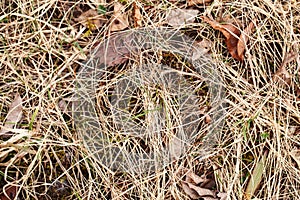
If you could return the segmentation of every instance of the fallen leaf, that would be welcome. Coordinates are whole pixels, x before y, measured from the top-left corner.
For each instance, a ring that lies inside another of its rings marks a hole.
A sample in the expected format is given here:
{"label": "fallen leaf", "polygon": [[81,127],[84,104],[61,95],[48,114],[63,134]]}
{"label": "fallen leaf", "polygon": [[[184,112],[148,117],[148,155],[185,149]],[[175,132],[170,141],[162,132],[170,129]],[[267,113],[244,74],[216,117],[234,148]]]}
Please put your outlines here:
{"label": "fallen leaf", "polygon": [[128,16],[124,13],[125,7],[121,3],[117,2],[114,5],[114,12],[113,16],[112,23],[110,26],[110,31],[118,31],[123,30],[128,27],[129,27]]}
{"label": "fallen leaf", "polygon": [[140,8],[136,5],[135,1],[133,5],[134,7],[134,15],[133,13],[134,23],[135,27],[142,27],[142,19],[143,19],[142,15],[140,11]]}
{"label": "fallen leaf", "polygon": [[184,191],[190,198],[195,199],[199,199],[201,196],[194,190],[188,186],[189,185],[183,182],[182,183],[182,188]]}
{"label": "fallen leaf", "polygon": [[101,19],[101,17],[96,10],[91,9],[81,14],[79,17],[74,19],[76,21],[80,23],[86,27],[90,30],[94,30],[101,27],[103,23],[103,19]]}
{"label": "fallen leaf", "polygon": [[194,21],[197,16],[199,12],[198,10],[192,9],[173,9],[175,10],[171,10],[166,19],[167,23],[172,26],[179,26],[190,23],[194,22]]}
{"label": "fallen leaf", "polygon": [[0,195],[0,200],[10,200],[15,199],[17,191],[17,187],[15,186],[10,186],[12,187],[7,187],[9,188],[5,189],[5,194],[3,191]]}
{"label": "fallen leaf", "polygon": [[211,196],[213,197],[215,196],[215,192],[212,190],[204,188],[202,188],[198,186],[196,186],[190,183],[188,183],[188,186],[192,189],[196,191],[199,195],[201,197],[207,196]]}
{"label": "fallen leaf", "polygon": [[265,166],[266,164],[267,151],[266,151],[260,160],[257,162],[255,167],[252,173],[249,181],[247,185],[247,187],[245,191],[245,198],[248,200],[250,200],[253,196],[255,192],[260,184],[262,180],[263,175]]}
{"label": "fallen leaf", "polygon": [[15,96],[13,101],[9,107],[9,109],[8,113],[6,117],[6,121],[3,127],[0,132],[0,136],[4,136],[10,131],[6,129],[13,129],[16,124],[21,120],[22,116],[22,112],[23,108],[22,103],[22,98],[21,98],[19,93],[18,92]]}
{"label": "fallen leaf", "polygon": [[193,172],[191,171],[189,171],[186,175],[186,180],[189,184],[190,183],[194,182],[195,184],[199,184],[206,181],[206,179],[202,178]]}
{"label": "fallen leaf", "polygon": [[280,67],[274,75],[273,77],[273,81],[277,82],[281,80],[286,84],[290,85],[291,83],[292,77],[288,71],[286,69],[286,65],[295,60],[298,56],[298,54],[294,52],[290,52],[285,56],[283,61]]}
{"label": "fallen leaf", "polygon": [[188,0],[188,6],[199,5],[212,2],[214,0]]}
{"label": "fallen leaf", "polygon": [[203,15],[202,19],[209,24],[216,30],[218,30],[222,32],[226,39],[225,42],[228,50],[232,57],[242,62],[243,58],[239,57],[237,49],[237,45],[239,40],[240,32],[236,27],[231,24],[225,24],[223,25],[214,20],[212,20],[204,16]]}
{"label": "fallen leaf", "polygon": [[241,34],[237,45],[237,49],[238,57],[240,57],[243,61],[244,57],[244,54],[249,37],[249,35],[251,35],[255,26],[255,23],[254,22],[250,22],[247,27],[243,30]]}
{"label": "fallen leaf", "polygon": [[104,63],[107,67],[112,66],[126,62],[130,58],[131,52],[130,48],[127,48],[127,43],[130,47],[130,41],[131,37],[125,33],[125,34],[112,35],[109,39],[106,40],[98,46],[95,50],[96,50],[93,56],[94,60],[97,60],[98,63]]}
{"label": "fallen leaf", "polygon": [[[209,199],[215,199],[215,193],[212,189],[208,189],[201,186],[204,185],[208,182],[211,181],[206,178],[203,178],[194,173],[190,171],[187,174],[186,172],[185,181],[182,182],[182,187],[184,191],[190,198],[195,199],[204,198]],[[200,183],[200,187],[199,185]]]}

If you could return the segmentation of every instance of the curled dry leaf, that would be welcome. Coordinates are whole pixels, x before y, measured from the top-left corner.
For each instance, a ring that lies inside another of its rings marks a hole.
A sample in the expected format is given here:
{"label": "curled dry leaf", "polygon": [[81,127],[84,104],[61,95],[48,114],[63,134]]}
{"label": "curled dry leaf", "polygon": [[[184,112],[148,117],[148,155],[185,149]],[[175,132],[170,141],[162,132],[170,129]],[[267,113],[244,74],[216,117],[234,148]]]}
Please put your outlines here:
{"label": "curled dry leaf", "polygon": [[249,38],[249,36],[252,32],[255,26],[254,22],[249,23],[249,25],[245,28],[243,32],[241,34],[240,30],[233,25],[231,24],[221,24],[218,22],[214,20],[212,20],[204,16],[201,18],[206,22],[210,24],[215,30],[218,30],[222,32],[226,39],[225,42],[228,50],[232,57],[239,61],[243,61],[244,57],[245,47],[246,49],[246,44]]}
{"label": "curled dry leaf", "polygon": [[184,191],[190,198],[195,199],[199,199],[201,196],[193,189],[189,187],[187,183],[182,182],[182,188]]}
{"label": "curled dry leaf", "polygon": [[206,179],[202,178],[193,172],[191,171],[189,171],[186,175],[186,181],[189,183],[195,183],[196,185],[202,183],[206,181]]}
{"label": "curled dry leaf", "polygon": [[80,23],[86,27],[91,30],[94,30],[101,27],[103,22],[103,19],[101,19],[99,14],[98,14],[96,10],[91,9],[83,13],[77,18],[73,19],[76,21]]}
{"label": "curled dry leaf", "polygon": [[10,131],[7,129],[13,129],[16,124],[21,120],[22,116],[22,112],[23,108],[22,103],[22,99],[19,93],[18,92],[15,96],[13,101],[9,107],[9,109],[8,113],[6,117],[6,121],[3,127],[0,132],[0,136],[4,136]]}
{"label": "curled dry leaf", "polygon": [[214,20],[212,20],[204,16],[203,15],[202,19],[209,24],[216,30],[218,30],[222,32],[226,39],[225,42],[228,50],[232,57],[240,61],[242,61],[243,58],[239,57],[237,50],[237,45],[239,40],[240,32],[236,27],[231,24],[225,24],[223,25]]}
{"label": "curled dry leaf", "polygon": [[212,2],[214,0],[188,0],[188,6],[199,5]]}
{"label": "curled dry leaf", "polygon": [[167,23],[172,26],[180,26],[185,24],[192,23],[198,15],[199,11],[194,9],[174,9],[173,11],[172,9],[166,19]]}
{"label": "curled dry leaf", "polygon": [[193,184],[189,183],[188,182],[188,186],[192,189],[196,191],[199,195],[201,197],[209,196],[214,197],[215,197],[215,192],[212,190],[204,188],[202,188]]}
{"label": "curled dry leaf", "polygon": [[242,59],[243,61],[244,57],[244,54],[249,37],[249,35],[251,35],[254,29],[255,25],[255,23],[254,22],[250,22],[247,27],[243,30],[240,36],[240,38],[237,45],[237,49],[238,57]]}
{"label": "curled dry leaf", "polygon": [[128,17],[124,12],[125,8],[121,3],[117,2],[114,5],[114,12],[112,20],[112,24],[110,26],[110,31],[118,31],[123,30],[129,26]]}
{"label": "curled dry leaf", "polygon": [[142,27],[142,15],[140,11],[140,8],[136,5],[135,1],[133,5],[134,7],[134,15],[133,13],[134,23],[135,27]]}
{"label": "curled dry leaf", "polygon": [[182,182],[182,186],[184,191],[190,198],[194,199],[198,199],[202,197],[202,198],[207,199],[213,199],[217,200],[218,199],[214,197],[216,196],[215,191],[203,187],[202,185],[204,185],[211,180],[207,179],[208,178],[203,178],[190,171],[186,174],[185,179],[186,180]]}

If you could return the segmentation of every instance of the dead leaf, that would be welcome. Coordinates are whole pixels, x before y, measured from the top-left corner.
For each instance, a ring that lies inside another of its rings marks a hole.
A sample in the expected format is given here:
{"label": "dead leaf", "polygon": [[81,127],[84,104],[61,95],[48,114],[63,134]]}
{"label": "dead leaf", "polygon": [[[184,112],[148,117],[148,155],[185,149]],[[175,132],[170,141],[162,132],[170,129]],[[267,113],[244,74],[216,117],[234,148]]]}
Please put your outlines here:
{"label": "dead leaf", "polygon": [[273,81],[277,82],[281,80],[286,84],[290,85],[292,81],[292,77],[288,71],[286,69],[286,65],[295,60],[298,56],[298,54],[294,52],[289,52],[285,57],[280,67],[274,75],[273,77]]}
{"label": "dead leaf", "polygon": [[190,198],[195,199],[199,199],[201,196],[194,190],[189,187],[187,183],[182,182],[182,188],[184,191]]}
{"label": "dead leaf", "polygon": [[12,187],[7,187],[9,188],[5,189],[5,194],[3,191],[0,195],[0,200],[10,200],[15,199],[17,191],[17,187],[15,186],[10,186]]}
{"label": "dead leaf", "polygon": [[232,57],[240,61],[244,60],[242,59],[244,58],[239,57],[237,50],[237,45],[239,40],[240,32],[236,27],[231,24],[225,24],[223,25],[214,20],[212,20],[204,16],[201,18],[206,22],[210,24],[215,30],[218,30],[222,32],[226,39],[225,42],[228,50]]}
{"label": "dead leaf", "polygon": [[19,93],[18,92],[15,96],[13,101],[9,107],[9,109],[8,113],[6,117],[6,121],[3,127],[0,132],[0,136],[6,136],[4,135],[10,131],[6,129],[13,129],[16,124],[21,120],[22,116],[22,112],[23,108],[22,103],[22,99]]}
{"label": "dead leaf", "polygon": [[212,2],[214,0],[188,0],[188,6],[199,5]]}
{"label": "dead leaf", "polygon": [[114,12],[112,22],[110,26],[110,31],[118,31],[123,30],[128,27],[129,27],[128,16],[124,13],[125,7],[121,3],[117,2],[114,5]]}
{"label": "dead leaf", "polygon": [[130,58],[131,52],[130,48],[127,48],[126,45],[127,43],[130,47],[130,41],[131,37],[125,34],[117,34],[119,35],[114,35],[110,36],[110,38],[106,40],[96,48],[96,53],[94,54],[94,58],[99,60],[99,63],[104,63],[107,67],[112,66],[126,62]]}
{"label": "dead leaf", "polygon": [[211,180],[207,179],[208,178],[203,178],[199,176],[193,172],[189,171],[187,174],[186,172],[185,181],[182,182],[182,185],[183,189],[188,196],[193,199],[199,199],[200,197],[209,199],[209,197],[211,198],[215,198],[215,193],[213,190],[202,187],[202,185],[204,185]]}
{"label": "dead leaf", "polygon": [[140,11],[140,8],[136,5],[135,1],[133,5],[134,7],[134,15],[133,13],[134,23],[135,27],[142,27],[142,19],[143,19],[142,15]]}
{"label": "dead leaf", "polygon": [[190,23],[194,22],[194,21],[197,16],[199,12],[198,10],[192,9],[174,9],[173,11],[172,9],[166,19],[167,23],[172,26],[179,26]]}
{"label": "dead leaf", "polygon": [[96,10],[91,9],[81,14],[79,17],[74,19],[76,21],[80,23],[86,27],[90,30],[94,30],[101,27],[103,23],[103,18],[102,20],[99,14],[98,14]]}
{"label": "dead leaf", "polygon": [[195,184],[199,184],[206,181],[206,179],[202,178],[191,171],[187,173],[186,176],[186,181],[190,183],[192,183],[192,180]]}
{"label": "dead leaf", "polygon": [[200,186],[196,186],[190,183],[188,183],[188,186],[192,189],[196,191],[199,195],[200,197],[209,196],[213,197],[215,196],[215,192],[209,189],[198,187]]}
{"label": "dead leaf", "polygon": [[255,192],[260,184],[262,180],[263,175],[265,166],[266,164],[267,151],[266,151],[260,160],[257,162],[255,167],[253,171],[249,181],[247,185],[247,187],[245,191],[245,198],[248,200],[250,200],[253,196]]}
{"label": "dead leaf", "polygon": [[255,26],[255,23],[254,22],[250,22],[246,28],[245,28],[241,34],[237,45],[237,49],[238,57],[242,59],[243,61],[244,57],[244,54],[249,37],[249,35],[251,35]]}

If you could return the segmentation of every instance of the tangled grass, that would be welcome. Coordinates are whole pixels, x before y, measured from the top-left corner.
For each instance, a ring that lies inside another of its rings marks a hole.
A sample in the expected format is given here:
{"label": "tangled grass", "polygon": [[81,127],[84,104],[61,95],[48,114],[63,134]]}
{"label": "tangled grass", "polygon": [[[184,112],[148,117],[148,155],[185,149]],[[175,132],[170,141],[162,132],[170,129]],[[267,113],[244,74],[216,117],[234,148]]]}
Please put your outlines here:
{"label": "tangled grass", "polygon": [[[110,27],[113,22],[108,20],[113,14],[113,2],[83,1],[1,1],[0,30],[1,41],[0,84],[0,120],[4,123],[11,103],[15,94],[20,93],[23,100],[23,117],[9,137],[0,135],[0,187],[4,193],[10,186],[17,189],[12,195],[19,199],[190,199],[189,195],[184,192],[181,184],[184,174],[181,169],[188,169],[199,175],[213,174],[215,183],[214,190],[227,193],[228,199],[243,199],[251,177],[256,176],[256,166],[264,159],[262,177],[257,188],[251,197],[261,199],[300,199],[300,185],[298,177],[300,172],[299,83],[300,4],[296,1],[252,1],[248,0],[236,1],[215,1],[206,5],[192,6],[203,15],[230,21],[242,31],[250,21],[256,20],[256,27],[254,33],[250,35],[243,63],[232,59],[224,44],[224,36],[199,19],[180,29],[196,41],[209,40],[210,53],[223,83],[225,89],[227,109],[224,126],[212,153],[201,159],[198,156],[202,146],[201,137],[191,146],[187,154],[156,172],[141,175],[115,172],[103,165],[84,144],[82,134],[78,132],[68,105],[73,105],[71,98],[76,87],[74,81],[82,63],[86,61],[91,49],[110,34]],[[147,27],[157,27],[165,24],[166,15],[171,9],[188,7],[184,1],[151,1],[139,2],[134,0],[123,2],[126,7],[125,14],[131,15],[134,2],[141,9],[143,25]],[[107,9],[102,15],[104,22],[97,29],[85,27],[76,20],[82,12],[92,9],[97,9],[99,5]],[[171,59],[164,53],[154,55],[148,53],[142,57],[137,57],[119,66],[124,68],[139,63],[140,59],[157,59],[167,63],[171,62],[180,63],[172,54]],[[292,52],[296,52],[299,57],[287,63],[285,76],[274,78],[285,59]],[[203,126],[209,122],[209,108],[204,107],[208,93],[204,92],[200,95],[205,101],[199,101],[199,106],[204,113],[201,119]],[[194,77],[192,85],[196,87],[203,83]],[[134,27],[134,20],[130,18],[129,29]],[[104,106],[99,101],[99,111],[104,111]],[[170,104],[168,110],[175,112],[174,105]],[[164,98],[168,98],[165,92],[159,94]]]}

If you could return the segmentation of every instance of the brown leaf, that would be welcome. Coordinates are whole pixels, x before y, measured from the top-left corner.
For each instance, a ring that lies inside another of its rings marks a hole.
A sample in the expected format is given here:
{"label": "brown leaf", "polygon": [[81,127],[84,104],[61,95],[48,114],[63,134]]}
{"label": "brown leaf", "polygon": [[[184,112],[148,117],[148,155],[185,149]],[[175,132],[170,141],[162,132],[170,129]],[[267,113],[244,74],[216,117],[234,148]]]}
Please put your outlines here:
{"label": "brown leaf", "polygon": [[129,36],[122,34],[118,34],[120,35],[113,35],[98,47],[95,49],[97,50],[94,56],[96,58],[94,59],[99,59],[99,63],[104,63],[108,68],[108,66],[112,66],[126,62],[130,57],[131,53],[130,49],[126,47],[126,43],[130,46],[129,42],[131,38]]}
{"label": "brown leaf", "polygon": [[172,26],[180,26],[185,24],[192,23],[198,15],[199,11],[195,9],[174,9],[173,11],[172,9],[166,19],[167,23]]}
{"label": "brown leaf", "polygon": [[201,196],[194,190],[189,187],[187,183],[182,182],[182,187],[184,191],[190,198],[195,199],[199,199]]}
{"label": "brown leaf", "polygon": [[9,108],[9,109],[8,113],[6,117],[6,121],[3,127],[0,132],[0,135],[4,135],[9,132],[7,129],[13,129],[16,124],[21,120],[22,116],[22,112],[23,108],[22,103],[22,98],[21,98],[19,93],[17,93],[14,98],[14,99]]}
{"label": "brown leaf", "polygon": [[212,2],[214,0],[188,0],[188,6],[199,5]]}
{"label": "brown leaf", "polygon": [[210,198],[208,197],[215,198],[215,192],[212,190],[204,188],[200,186],[198,186],[198,184],[207,182],[209,180],[205,178],[202,178],[194,173],[190,171],[186,174],[185,179],[185,181],[181,183],[184,191],[190,198],[195,199],[200,199],[198,198],[203,197]]}
{"label": "brown leaf", "polygon": [[218,30],[222,32],[226,39],[225,41],[227,48],[227,49],[233,58],[237,59],[238,61],[242,61],[243,59],[238,55],[237,46],[239,40],[240,32],[236,27],[231,24],[225,24],[223,25],[214,20],[212,20],[204,16],[201,18],[206,22],[210,24],[215,30]]}
{"label": "brown leaf", "polygon": [[206,179],[202,178],[193,172],[191,171],[187,173],[186,176],[186,182],[191,183],[195,183],[196,185],[198,184],[206,181]]}
{"label": "brown leaf", "polygon": [[[5,189],[5,193],[0,193],[0,200],[11,200],[15,199],[17,191],[17,187],[15,186],[11,186],[13,187],[7,187],[9,188]],[[6,192],[6,196],[5,194]]]}
{"label": "brown leaf", "polygon": [[91,9],[83,13],[77,18],[73,19],[76,21],[80,23],[86,27],[91,30],[94,30],[101,27],[102,25],[103,19],[101,19],[96,10]]}
{"label": "brown leaf", "polygon": [[294,52],[289,52],[285,57],[280,67],[274,75],[273,77],[273,81],[278,82],[282,81],[286,84],[290,85],[292,81],[292,77],[288,71],[286,69],[286,65],[295,60],[298,56],[298,54]]}
{"label": "brown leaf", "polygon": [[199,187],[199,186],[194,185],[190,183],[188,183],[188,185],[191,189],[195,190],[200,197],[207,196],[215,197],[213,196],[215,196],[215,192],[209,189]]}
{"label": "brown leaf", "polygon": [[255,26],[255,23],[254,22],[250,22],[248,25],[243,31],[240,36],[240,38],[237,45],[237,49],[238,57],[240,57],[243,61],[244,55],[244,54],[247,42],[248,42],[249,37],[250,33],[251,35]]}
{"label": "brown leaf", "polygon": [[133,5],[134,7],[134,15],[133,13],[134,23],[135,27],[142,27],[142,19],[143,19],[142,15],[140,11],[140,8],[136,5],[135,1]]}
{"label": "brown leaf", "polygon": [[112,23],[110,26],[110,31],[118,31],[123,30],[128,27],[129,27],[128,16],[124,13],[125,7],[121,3],[117,2],[114,5],[114,12],[113,16]]}

